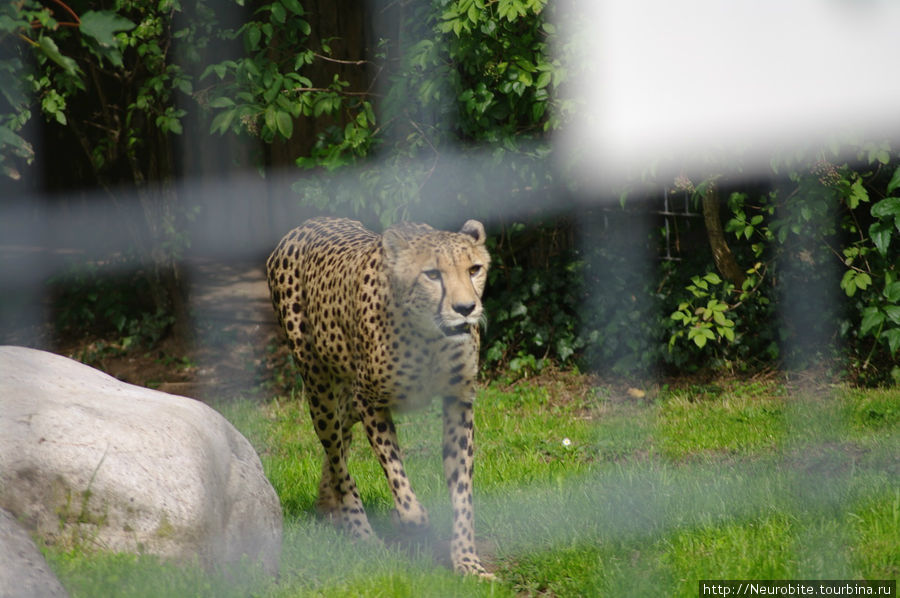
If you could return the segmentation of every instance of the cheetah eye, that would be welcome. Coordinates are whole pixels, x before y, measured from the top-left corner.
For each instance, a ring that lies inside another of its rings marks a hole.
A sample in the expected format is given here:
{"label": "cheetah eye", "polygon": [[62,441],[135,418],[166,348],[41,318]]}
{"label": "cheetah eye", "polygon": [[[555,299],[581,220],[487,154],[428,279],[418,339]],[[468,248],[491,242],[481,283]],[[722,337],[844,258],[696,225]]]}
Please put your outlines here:
{"label": "cheetah eye", "polygon": [[439,270],[435,269],[430,269],[423,272],[426,277],[430,280],[435,281],[441,279],[441,274]]}
{"label": "cheetah eye", "polygon": [[478,264],[471,266],[468,271],[471,278],[476,276],[482,271],[483,267],[482,265],[476,265]]}

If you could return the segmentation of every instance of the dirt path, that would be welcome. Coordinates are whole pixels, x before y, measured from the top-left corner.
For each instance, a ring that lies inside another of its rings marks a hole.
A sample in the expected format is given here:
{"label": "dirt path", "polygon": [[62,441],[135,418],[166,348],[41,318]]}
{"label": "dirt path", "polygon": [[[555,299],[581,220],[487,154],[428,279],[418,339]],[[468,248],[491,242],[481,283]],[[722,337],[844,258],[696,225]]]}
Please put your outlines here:
{"label": "dirt path", "polygon": [[58,250],[37,246],[0,245],[0,271],[5,274],[0,286],[5,303],[0,303],[0,343],[40,348],[79,359],[124,381],[190,397],[213,400],[232,397],[286,392],[287,386],[273,387],[271,383],[280,377],[279,368],[288,361],[287,351],[275,321],[264,273],[265,256],[240,260],[228,258],[192,258],[181,265],[190,288],[189,298],[194,332],[193,344],[178,347],[171,341],[164,341],[153,348],[123,346],[125,338],[71,339],[59,337],[50,321],[53,317],[47,279],[53,274],[65,271],[67,261],[81,254],[73,250]]}
{"label": "dirt path", "polygon": [[270,377],[271,361],[285,356],[272,308],[262,262],[225,262],[209,260],[193,260],[185,265],[191,288],[190,300],[195,332],[194,346],[187,350],[186,361],[174,364],[170,375],[159,383],[158,388],[166,392],[206,399],[219,399],[259,393],[261,383]]}
{"label": "dirt path", "polygon": [[[278,386],[279,374],[289,360],[286,346],[276,324],[261,261],[222,261],[206,259],[193,259],[182,268],[190,287],[189,299],[194,338],[190,346],[179,346],[167,339],[151,349],[140,347],[122,348],[115,340],[77,341],[58,346],[51,341],[40,343],[25,343],[79,359],[124,381],[174,394],[211,401],[245,397],[262,398],[289,391],[285,385]],[[289,375],[289,384],[295,381]]]}

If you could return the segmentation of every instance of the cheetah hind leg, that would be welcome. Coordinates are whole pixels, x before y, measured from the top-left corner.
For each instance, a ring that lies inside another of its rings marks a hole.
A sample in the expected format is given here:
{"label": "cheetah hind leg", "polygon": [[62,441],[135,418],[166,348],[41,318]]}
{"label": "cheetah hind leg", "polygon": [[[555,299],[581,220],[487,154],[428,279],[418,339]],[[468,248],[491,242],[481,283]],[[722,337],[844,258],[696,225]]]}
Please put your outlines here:
{"label": "cheetah hind leg", "polygon": [[[337,526],[349,534],[352,538],[367,541],[379,542],[368,521],[355,483],[347,468],[346,455],[352,440],[352,426],[354,422],[347,418],[339,403],[329,419],[326,415],[326,410],[319,401],[310,401],[310,411],[317,434],[325,451],[325,459],[316,510],[330,518]],[[329,405],[334,406],[334,401],[328,401]]]}
{"label": "cheetah hind leg", "polygon": [[340,516],[340,501],[337,494],[331,471],[331,467],[327,455],[323,460],[322,474],[319,486],[318,495],[315,505],[315,509],[318,516],[332,523],[337,523]]}
{"label": "cheetah hind leg", "polygon": [[[322,469],[315,509],[319,517],[335,524],[340,524],[341,502],[338,486],[333,475],[328,452],[324,456]],[[352,427],[346,427],[342,432],[343,454],[352,443]]]}
{"label": "cheetah hind leg", "polygon": [[[333,476],[328,453],[323,457],[323,464],[317,499],[315,505],[315,510],[318,516],[334,524],[340,524],[341,508],[341,502],[338,485]],[[344,454],[352,442],[352,427],[347,427],[343,432],[342,438]]]}

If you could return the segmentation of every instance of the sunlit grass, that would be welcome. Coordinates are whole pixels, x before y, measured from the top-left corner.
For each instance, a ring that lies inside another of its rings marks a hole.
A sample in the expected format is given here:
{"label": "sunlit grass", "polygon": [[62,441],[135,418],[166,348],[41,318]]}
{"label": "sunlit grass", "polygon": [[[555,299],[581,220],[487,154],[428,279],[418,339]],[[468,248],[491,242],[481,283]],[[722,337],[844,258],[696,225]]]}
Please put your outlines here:
{"label": "sunlit grass", "polygon": [[[371,519],[384,544],[356,545],[313,514],[322,456],[304,404],[299,398],[281,398],[262,404],[242,400],[217,406],[254,444],[285,509],[285,533],[281,575],[277,580],[249,575],[254,596],[636,596],[655,595],[696,596],[698,579],[735,578],[896,578],[900,569],[900,462],[900,395],[895,391],[846,389],[794,390],[774,382],[723,382],[716,386],[665,388],[638,399],[608,387],[592,388],[583,378],[562,376],[482,389],[476,404],[476,526],[480,553],[500,580],[491,584],[458,576],[449,571],[447,549],[450,514],[442,473],[440,405],[395,417],[411,483],[432,517],[432,532],[419,539],[403,538],[390,524],[391,497],[380,468],[360,431],[351,450],[350,463]],[[50,552],[52,563],[72,595],[100,595],[86,589],[100,587],[104,596],[230,596],[248,592],[195,569],[162,564],[151,558],[70,553],[62,555]]]}
{"label": "sunlit grass", "polygon": [[673,459],[692,459],[733,455],[742,456],[770,454],[782,446],[787,431],[785,423],[785,398],[775,385],[743,385],[713,392],[702,389],[675,390],[665,393],[659,406],[657,430],[663,455]]}
{"label": "sunlit grass", "polygon": [[856,569],[867,572],[871,579],[897,579],[900,575],[900,499],[900,488],[895,487],[893,493],[887,491],[861,502],[847,514],[848,523],[856,540],[851,550],[851,558]]}

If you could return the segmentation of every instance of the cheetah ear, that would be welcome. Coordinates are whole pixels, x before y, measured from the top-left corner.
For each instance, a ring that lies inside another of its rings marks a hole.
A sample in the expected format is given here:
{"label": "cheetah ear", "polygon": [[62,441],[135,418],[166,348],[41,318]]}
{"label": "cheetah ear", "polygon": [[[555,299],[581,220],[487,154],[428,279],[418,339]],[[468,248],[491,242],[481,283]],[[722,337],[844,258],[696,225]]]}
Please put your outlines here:
{"label": "cheetah ear", "polygon": [[382,245],[387,256],[392,257],[396,256],[405,249],[409,247],[409,240],[394,227],[391,227],[384,231],[382,238]]}
{"label": "cheetah ear", "polygon": [[484,244],[486,237],[484,226],[480,221],[471,219],[466,222],[460,230],[460,234],[464,234],[472,237],[478,245]]}

